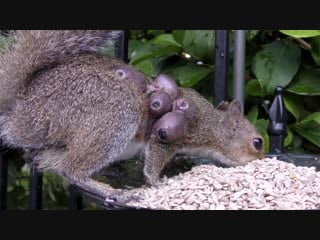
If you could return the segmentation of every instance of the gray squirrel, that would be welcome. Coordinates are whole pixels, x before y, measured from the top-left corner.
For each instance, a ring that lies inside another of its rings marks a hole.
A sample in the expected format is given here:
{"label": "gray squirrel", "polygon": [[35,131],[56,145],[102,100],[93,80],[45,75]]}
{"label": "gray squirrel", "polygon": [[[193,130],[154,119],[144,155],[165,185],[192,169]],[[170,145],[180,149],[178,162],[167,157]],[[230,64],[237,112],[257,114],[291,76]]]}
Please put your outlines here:
{"label": "gray squirrel", "polygon": [[[160,89],[156,81],[151,81],[144,75],[131,66],[120,60],[102,55],[100,49],[111,44],[118,35],[120,31],[102,30],[16,30],[9,35],[6,49],[0,56],[0,136],[4,146],[32,150],[34,162],[40,171],[52,171],[67,178],[69,182],[86,190],[123,203],[130,200],[130,190],[115,189],[105,183],[92,179],[93,174],[115,162],[138,156],[144,157],[144,173],[147,185],[157,186],[159,175],[167,162],[177,153],[185,153],[215,159],[229,166],[243,165],[252,160],[264,157],[264,142],[262,137],[252,124],[244,118],[240,103],[235,100],[230,103],[223,102],[216,108],[193,89],[170,86],[165,75],[160,75],[158,80],[164,87]],[[154,107],[164,108],[160,115]],[[158,95],[152,96],[155,91]]]}

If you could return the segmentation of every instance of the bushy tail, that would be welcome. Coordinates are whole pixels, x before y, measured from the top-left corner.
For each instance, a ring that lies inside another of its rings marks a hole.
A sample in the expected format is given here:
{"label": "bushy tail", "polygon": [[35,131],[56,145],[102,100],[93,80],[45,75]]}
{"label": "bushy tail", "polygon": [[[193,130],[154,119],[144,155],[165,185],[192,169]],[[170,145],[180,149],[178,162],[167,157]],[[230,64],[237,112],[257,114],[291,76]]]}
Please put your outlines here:
{"label": "bushy tail", "polygon": [[0,56],[0,113],[4,111],[12,101],[20,89],[27,84],[33,74],[41,69],[62,61],[67,56],[87,52],[96,52],[100,51],[102,47],[106,47],[112,43],[115,37],[119,35],[120,31],[96,30],[19,30],[13,32],[8,38],[5,51]]}

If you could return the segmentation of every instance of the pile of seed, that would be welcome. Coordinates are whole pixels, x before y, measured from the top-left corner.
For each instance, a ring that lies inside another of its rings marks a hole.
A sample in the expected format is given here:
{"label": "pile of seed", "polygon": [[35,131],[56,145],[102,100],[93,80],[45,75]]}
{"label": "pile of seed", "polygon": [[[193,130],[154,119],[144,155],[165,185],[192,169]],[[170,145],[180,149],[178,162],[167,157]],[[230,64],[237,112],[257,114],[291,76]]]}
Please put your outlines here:
{"label": "pile of seed", "polygon": [[135,195],[143,199],[138,202],[129,201],[128,206],[156,209],[173,210],[221,210],[228,209],[232,210],[265,209],[273,210],[274,209],[284,210],[295,209],[320,209],[320,172],[317,172],[314,167],[303,167],[299,166],[272,158],[265,158],[267,159],[253,161],[244,166],[233,167],[229,168],[223,168],[212,165],[201,165],[193,167],[190,171],[180,174],[170,178],[166,177],[162,178],[158,187],[144,187],[135,190]]}

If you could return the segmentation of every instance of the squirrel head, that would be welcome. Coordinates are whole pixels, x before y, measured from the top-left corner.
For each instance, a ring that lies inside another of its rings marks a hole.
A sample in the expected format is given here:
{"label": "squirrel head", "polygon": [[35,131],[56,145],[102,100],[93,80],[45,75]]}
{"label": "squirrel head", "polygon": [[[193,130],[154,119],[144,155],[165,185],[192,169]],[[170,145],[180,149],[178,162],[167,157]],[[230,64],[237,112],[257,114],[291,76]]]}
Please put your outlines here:
{"label": "squirrel head", "polygon": [[202,96],[192,89],[182,89],[183,97],[185,97],[192,100],[196,108],[195,115],[190,122],[189,121],[182,136],[176,144],[178,148],[189,149],[197,149],[197,153],[205,157],[213,158],[229,166],[243,165],[253,160],[264,158],[264,139],[252,124],[244,117],[240,102],[235,100],[228,104],[224,104],[224,107],[216,108]]}
{"label": "squirrel head", "polygon": [[224,131],[224,135],[226,140],[226,146],[223,150],[224,155],[232,161],[231,165],[242,165],[252,160],[264,158],[264,140],[260,133],[256,129],[244,116],[240,102],[237,100],[233,100],[226,109],[221,111],[225,113],[223,119],[222,123],[222,127]]}

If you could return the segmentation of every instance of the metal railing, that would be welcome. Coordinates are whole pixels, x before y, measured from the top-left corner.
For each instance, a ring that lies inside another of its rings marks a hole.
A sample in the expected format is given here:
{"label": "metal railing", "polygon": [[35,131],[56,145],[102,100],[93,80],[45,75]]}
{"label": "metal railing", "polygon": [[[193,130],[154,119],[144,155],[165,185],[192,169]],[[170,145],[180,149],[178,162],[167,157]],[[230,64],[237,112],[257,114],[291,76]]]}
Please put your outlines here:
{"label": "metal railing", "polygon": [[[215,55],[214,95],[215,105],[219,104],[222,100],[227,100],[227,79],[229,60],[228,61],[229,41],[229,30],[216,30]],[[281,88],[277,88],[275,98],[269,110],[270,121],[268,131],[269,136],[270,134],[270,154],[279,154],[283,153],[284,139],[286,135],[286,111],[283,102]],[[30,209],[36,210],[38,209],[42,209],[42,174],[38,172],[31,162],[30,183]],[[0,154],[0,210],[3,210],[7,208],[7,195],[8,173],[8,159],[2,154]],[[235,58],[236,64],[235,68],[236,74],[239,73],[234,83],[237,89],[234,88],[235,95],[239,98],[238,100],[243,101],[241,93],[237,90],[238,88],[243,89],[243,86],[238,86],[244,84],[243,73],[245,67],[245,63],[243,57],[243,49],[237,45],[235,47],[235,51],[242,51],[242,53],[235,52]],[[115,56],[128,62],[128,31],[124,31],[117,44]],[[82,194],[77,187],[70,185],[70,204],[69,208],[80,210],[83,208],[83,198]],[[238,30],[238,43],[243,45],[245,40],[243,30]]]}

